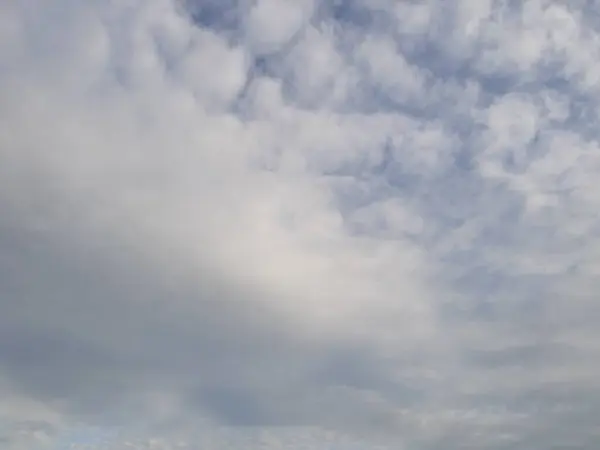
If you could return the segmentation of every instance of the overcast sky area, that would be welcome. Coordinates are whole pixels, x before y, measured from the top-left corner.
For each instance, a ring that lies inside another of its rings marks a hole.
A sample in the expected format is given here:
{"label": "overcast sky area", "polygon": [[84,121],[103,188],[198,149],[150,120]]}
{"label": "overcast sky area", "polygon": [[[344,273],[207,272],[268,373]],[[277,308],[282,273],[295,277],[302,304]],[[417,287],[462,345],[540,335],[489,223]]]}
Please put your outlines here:
{"label": "overcast sky area", "polygon": [[0,1],[0,447],[4,450],[476,450],[593,450],[600,440],[600,126],[600,1],[570,0],[5,0]]}

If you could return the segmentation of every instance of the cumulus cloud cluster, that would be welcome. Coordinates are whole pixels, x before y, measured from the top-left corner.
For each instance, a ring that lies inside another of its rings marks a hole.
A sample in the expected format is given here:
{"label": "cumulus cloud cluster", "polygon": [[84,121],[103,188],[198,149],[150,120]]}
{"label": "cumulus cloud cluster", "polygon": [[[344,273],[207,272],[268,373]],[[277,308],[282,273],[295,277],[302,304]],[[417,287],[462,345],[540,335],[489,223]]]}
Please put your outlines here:
{"label": "cumulus cloud cluster", "polygon": [[536,0],[377,1],[339,0],[92,0],[0,1],[0,445],[10,450],[39,448],[138,449],[254,448],[547,449],[591,449],[598,438],[600,337],[597,275],[599,270],[600,146],[597,132],[600,68],[600,9],[593,2]]}

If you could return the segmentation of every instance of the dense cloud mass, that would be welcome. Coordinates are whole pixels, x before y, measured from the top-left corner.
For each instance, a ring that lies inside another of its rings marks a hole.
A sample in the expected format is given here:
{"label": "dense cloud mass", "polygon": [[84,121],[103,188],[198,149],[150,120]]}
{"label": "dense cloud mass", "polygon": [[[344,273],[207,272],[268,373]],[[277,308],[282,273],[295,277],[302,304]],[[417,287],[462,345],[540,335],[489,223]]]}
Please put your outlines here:
{"label": "dense cloud mass", "polygon": [[592,1],[424,0],[6,0],[0,2],[0,447],[8,450],[65,449],[401,449],[411,450],[594,449],[600,437],[600,304],[597,299],[600,264],[600,132],[600,3]]}

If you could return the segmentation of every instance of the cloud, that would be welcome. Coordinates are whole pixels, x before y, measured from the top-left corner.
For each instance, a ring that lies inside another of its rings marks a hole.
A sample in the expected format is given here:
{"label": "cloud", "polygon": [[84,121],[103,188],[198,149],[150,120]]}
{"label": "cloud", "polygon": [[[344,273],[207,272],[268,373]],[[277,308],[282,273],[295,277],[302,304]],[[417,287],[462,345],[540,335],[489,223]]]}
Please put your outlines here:
{"label": "cloud", "polygon": [[172,1],[82,2],[28,0],[0,5],[0,397],[0,441],[10,449],[61,446],[90,449],[247,447],[324,449],[324,442],[352,448],[593,448],[598,407],[597,269],[597,69],[598,37],[589,6],[532,0],[521,5],[501,1],[411,2]]}

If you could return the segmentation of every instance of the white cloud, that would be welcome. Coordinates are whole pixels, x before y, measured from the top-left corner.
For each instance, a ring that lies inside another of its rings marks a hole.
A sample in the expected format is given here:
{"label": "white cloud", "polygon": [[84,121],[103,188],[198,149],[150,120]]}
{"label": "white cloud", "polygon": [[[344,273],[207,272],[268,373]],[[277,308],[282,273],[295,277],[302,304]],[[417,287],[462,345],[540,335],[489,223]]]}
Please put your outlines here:
{"label": "white cloud", "polygon": [[[87,3],[31,0],[0,5],[0,310],[0,362],[2,443],[14,449],[71,444],[93,448],[320,448],[329,439],[338,445],[403,448],[546,448],[553,442],[590,449],[598,436],[590,418],[598,414],[596,301],[598,207],[597,76],[598,34],[583,4],[530,1],[518,6],[504,1],[416,2],[226,2],[161,0]],[[73,442],[86,426],[123,430],[113,437]],[[200,444],[194,431],[199,425],[208,437]]]}
{"label": "white cloud", "polygon": [[294,38],[295,34],[301,31],[302,27],[306,25],[314,10],[315,4],[313,0],[292,1],[288,0],[260,0],[251,7],[245,22],[246,41],[253,53],[260,55],[279,51]]}

